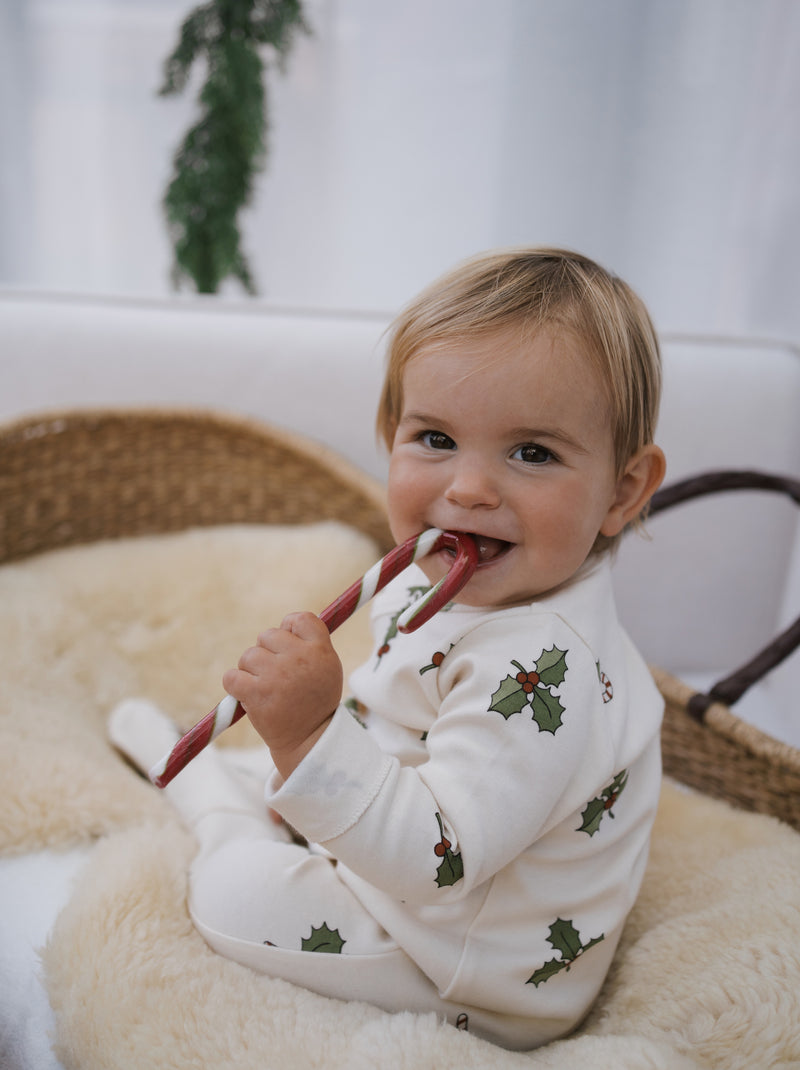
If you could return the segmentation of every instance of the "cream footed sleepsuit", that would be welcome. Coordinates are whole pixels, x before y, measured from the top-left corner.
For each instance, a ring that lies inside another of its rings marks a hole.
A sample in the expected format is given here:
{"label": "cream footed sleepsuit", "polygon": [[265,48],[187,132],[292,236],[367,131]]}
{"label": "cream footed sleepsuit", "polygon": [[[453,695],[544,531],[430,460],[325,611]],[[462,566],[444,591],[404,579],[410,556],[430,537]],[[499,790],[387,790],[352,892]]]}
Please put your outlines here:
{"label": "cream footed sleepsuit", "polygon": [[498,611],[453,605],[410,636],[396,632],[397,616],[427,583],[416,567],[406,571],[373,602],[374,653],[349,681],[360,713],[343,704],[316,746],[284,783],[274,771],[267,783],[266,802],[319,850],[273,840],[264,824],[237,814],[214,814],[192,872],[190,903],[195,924],[215,950],[260,970],[339,998],[366,1000],[390,1010],[436,1010],[454,1023],[510,1048],[528,1049],[564,1034],[578,1024],[596,998],[642,878],[660,786],[659,732],[663,704],[651,676],[616,618],[608,563],[586,565],[570,584],[532,604]]}

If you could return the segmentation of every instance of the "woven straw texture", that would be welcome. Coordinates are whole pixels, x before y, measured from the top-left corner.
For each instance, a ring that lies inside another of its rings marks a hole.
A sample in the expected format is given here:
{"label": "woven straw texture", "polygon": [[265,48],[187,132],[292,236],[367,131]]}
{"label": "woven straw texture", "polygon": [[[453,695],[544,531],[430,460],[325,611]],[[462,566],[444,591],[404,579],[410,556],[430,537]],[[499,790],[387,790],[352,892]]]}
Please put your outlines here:
{"label": "woven straw texture", "polygon": [[[228,523],[298,523],[338,519],[375,538],[383,554],[393,545],[386,518],[382,486],[349,463],[307,439],[251,421],[196,411],[147,410],[61,412],[20,420],[0,428],[0,563],[77,543]],[[665,773],[691,787],[749,810],[771,814],[800,829],[800,751],[770,738],[738,718],[724,702],[713,701],[698,715],[695,692],[666,672],[653,671],[667,704],[662,737]]]}
{"label": "woven straw texture", "polygon": [[698,721],[689,711],[695,691],[670,674],[654,669],[653,674],[666,702],[662,735],[663,768],[667,775],[697,790],[741,808],[778,817],[800,831],[800,750],[774,739],[741,719],[724,703],[712,703]]}
{"label": "woven straw texture", "polygon": [[[800,831],[800,750],[775,739],[738,717],[731,707],[743,693],[798,648],[800,641],[800,617],[745,663],[701,695],[670,674],[654,670],[655,677],[665,699],[665,716],[662,736],[664,772],[683,783],[742,808],[776,816]],[[782,494],[800,506],[800,481],[791,477],[757,471],[708,471],[659,489],[652,502],[651,515],[710,494],[755,490]]]}
{"label": "woven straw texture", "polygon": [[0,562],[77,543],[228,523],[301,523],[338,519],[373,537],[384,551],[392,546],[380,485],[343,459],[306,439],[247,420],[193,411],[132,411],[60,412],[15,422],[0,429]]}

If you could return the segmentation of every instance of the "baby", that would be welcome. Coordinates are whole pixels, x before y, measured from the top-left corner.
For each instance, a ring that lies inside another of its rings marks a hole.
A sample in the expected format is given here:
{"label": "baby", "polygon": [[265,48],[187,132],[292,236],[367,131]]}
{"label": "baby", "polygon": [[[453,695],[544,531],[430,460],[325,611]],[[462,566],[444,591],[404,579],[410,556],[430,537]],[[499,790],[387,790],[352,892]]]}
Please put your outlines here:
{"label": "baby", "polygon": [[[399,316],[393,328],[377,426],[390,450],[388,517],[397,542],[430,526],[473,534],[480,565],[455,601],[417,632],[402,635],[395,626],[400,613],[450,566],[445,550],[398,576],[373,602],[374,652],[349,680],[352,701],[342,703],[342,668],[325,626],[312,613],[295,613],[261,636],[222,679],[225,690],[241,702],[272,756],[264,800],[286,824],[272,822],[211,747],[165,789],[201,844],[190,876],[190,908],[195,925],[213,949],[254,969],[338,998],[364,1000],[391,1011],[435,1011],[452,1023],[511,1049],[529,1049],[574,1030],[598,994],[642,879],[659,791],[661,698],[644,663],[617,620],[610,578],[609,554],[626,526],[637,523],[664,474],[665,458],[653,441],[660,389],[660,362],[655,334],[644,306],[625,284],[582,255],[551,249],[523,249],[480,255],[434,283]],[[126,705],[112,715],[111,738],[145,769],[171,747],[178,734],[158,712]],[[294,843],[286,827],[302,834],[309,846]]]}

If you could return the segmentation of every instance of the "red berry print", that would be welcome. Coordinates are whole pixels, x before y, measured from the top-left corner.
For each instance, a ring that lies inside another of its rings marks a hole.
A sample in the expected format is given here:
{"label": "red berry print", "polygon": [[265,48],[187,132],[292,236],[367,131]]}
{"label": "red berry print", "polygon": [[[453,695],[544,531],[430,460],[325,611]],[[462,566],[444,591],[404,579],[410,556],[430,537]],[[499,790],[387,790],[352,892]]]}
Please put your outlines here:
{"label": "red berry print", "polygon": [[448,652],[453,648],[454,644],[451,644],[447,652],[437,650],[432,654],[430,663],[420,668],[419,672],[420,676],[429,671],[439,668],[443,663]]}
{"label": "red berry print", "polygon": [[514,676],[508,675],[500,683],[497,690],[492,694],[489,710],[497,712],[507,719],[525,709],[529,710],[540,731],[555,733],[562,723],[561,714],[565,711],[556,689],[563,683],[567,669],[566,656],[568,652],[554,646],[543,651],[534,663],[535,668],[528,672],[520,661],[511,658],[511,663],[518,671]]}
{"label": "red berry print", "polygon": [[532,693],[535,687],[540,681],[540,676],[536,671],[526,672],[521,671],[516,676],[516,681],[522,685],[522,690],[527,694]]}

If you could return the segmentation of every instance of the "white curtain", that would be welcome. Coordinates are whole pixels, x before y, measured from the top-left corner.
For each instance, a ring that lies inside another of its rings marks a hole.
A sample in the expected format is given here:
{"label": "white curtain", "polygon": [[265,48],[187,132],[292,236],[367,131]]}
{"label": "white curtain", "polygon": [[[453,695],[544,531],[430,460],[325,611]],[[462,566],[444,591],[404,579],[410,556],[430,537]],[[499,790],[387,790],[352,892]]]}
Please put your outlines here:
{"label": "white curtain", "polygon": [[[661,329],[746,334],[800,341],[800,4],[795,0],[492,0],[305,0],[312,34],[299,38],[284,74],[270,73],[270,158],[253,205],[242,217],[243,236],[262,296],[274,305],[393,311],[439,271],[477,250],[497,245],[544,242],[580,248],[619,272],[643,293]],[[172,151],[192,118],[198,80],[179,100],[156,97],[161,65],[193,0],[0,0],[0,284],[47,290],[157,296],[168,295],[170,255],[159,203],[169,177]],[[240,299],[232,284],[223,295]]]}

